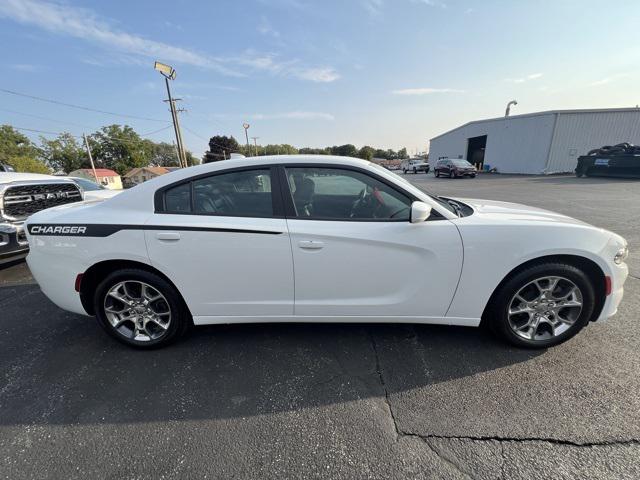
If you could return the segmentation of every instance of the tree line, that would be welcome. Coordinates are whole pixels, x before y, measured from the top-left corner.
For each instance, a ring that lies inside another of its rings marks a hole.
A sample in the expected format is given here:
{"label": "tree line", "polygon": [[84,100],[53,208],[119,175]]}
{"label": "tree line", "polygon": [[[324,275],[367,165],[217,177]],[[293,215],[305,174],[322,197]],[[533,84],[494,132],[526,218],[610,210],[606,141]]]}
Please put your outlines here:
{"label": "tree line", "polygon": [[238,153],[248,156],[256,156],[286,154],[307,154],[334,155],[352,157],[368,160],[375,158],[380,158],[388,160],[410,158],[405,147],[397,151],[390,149],[376,149],[370,146],[357,147],[351,144],[321,148],[312,148],[308,147],[298,148],[288,144],[250,145],[242,145],[232,136],[217,135],[210,138],[208,151],[204,153],[203,162],[206,163],[228,159],[232,153]]}
{"label": "tree line", "polygon": [[[78,169],[91,167],[87,151],[82,138],[65,132],[52,139],[41,137],[38,143],[31,141],[26,135],[9,125],[0,125],[0,163],[7,164],[19,172],[44,173],[69,173]],[[164,142],[157,142],[141,137],[130,125],[107,125],[87,136],[89,145],[96,168],[106,168],[111,169],[122,175],[133,168],[148,166],[162,166],[167,167],[180,165],[174,145]],[[188,151],[187,159],[190,166],[200,162]]]}
{"label": "tree line", "polygon": [[[61,133],[54,138],[40,137],[38,142],[34,142],[17,129],[9,125],[0,125],[0,163],[9,165],[19,172],[46,173],[69,173],[78,169],[91,167],[87,151],[82,138],[67,132]],[[155,166],[171,167],[179,165],[176,149],[174,145],[164,142],[155,142],[140,135],[130,126],[113,124],[106,126],[87,136],[89,145],[96,168],[109,168],[121,175],[136,167]],[[408,158],[407,149],[403,148],[398,151],[379,149],[368,146],[358,148],[351,144],[321,148],[297,148],[289,144],[249,145],[242,145],[232,136],[217,135],[210,138],[209,147],[202,160],[205,163],[228,159],[232,153],[239,153],[245,156],[291,154],[313,154],[347,156],[369,160],[373,158],[392,159],[401,159]],[[188,165],[194,165],[200,163],[191,152],[187,152]]]}

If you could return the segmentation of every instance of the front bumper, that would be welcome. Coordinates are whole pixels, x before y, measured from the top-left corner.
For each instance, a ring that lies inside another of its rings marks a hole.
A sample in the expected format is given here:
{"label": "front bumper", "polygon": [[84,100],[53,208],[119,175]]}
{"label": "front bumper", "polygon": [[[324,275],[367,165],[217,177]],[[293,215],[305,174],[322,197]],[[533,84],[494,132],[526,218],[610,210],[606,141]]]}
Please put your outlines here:
{"label": "front bumper", "polygon": [[28,253],[29,249],[27,239],[22,224],[0,223],[0,264],[6,263],[24,258]]}
{"label": "front bumper", "polygon": [[602,310],[595,321],[602,322],[615,315],[622,300],[624,292],[624,284],[628,276],[628,266],[624,263],[614,266],[611,277],[612,287],[611,294],[606,297]]}

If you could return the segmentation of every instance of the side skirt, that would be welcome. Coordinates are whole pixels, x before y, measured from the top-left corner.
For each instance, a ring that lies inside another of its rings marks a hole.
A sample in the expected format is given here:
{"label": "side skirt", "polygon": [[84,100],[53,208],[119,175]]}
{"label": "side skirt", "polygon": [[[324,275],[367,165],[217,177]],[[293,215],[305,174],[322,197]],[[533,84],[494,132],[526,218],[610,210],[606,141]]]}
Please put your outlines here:
{"label": "side skirt", "polygon": [[438,317],[415,317],[401,316],[403,317],[389,316],[374,317],[368,316],[296,316],[293,315],[289,316],[193,316],[194,325],[230,324],[237,323],[362,323],[417,324],[431,324],[476,327],[480,325],[480,318]]}

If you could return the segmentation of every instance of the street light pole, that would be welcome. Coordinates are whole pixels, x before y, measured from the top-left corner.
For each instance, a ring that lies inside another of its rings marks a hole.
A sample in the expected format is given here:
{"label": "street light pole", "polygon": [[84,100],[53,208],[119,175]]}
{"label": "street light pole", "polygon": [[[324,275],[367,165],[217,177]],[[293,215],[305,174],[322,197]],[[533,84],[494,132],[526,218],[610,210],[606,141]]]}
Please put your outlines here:
{"label": "street light pole", "polygon": [[515,100],[510,100],[512,101],[508,102],[505,113],[505,117],[508,117],[510,114],[510,110],[512,105],[516,105],[519,103]]}
{"label": "street light pole", "polygon": [[187,166],[185,151],[178,120],[178,112],[176,111],[175,104],[176,99],[172,97],[170,89],[169,80],[174,80],[177,76],[174,68],[168,65],[156,61],[154,65],[154,69],[160,72],[164,77],[167,91],[168,100],[164,100],[169,103],[176,140],[180,167],[183,168]]}
{"label": "street light pole", "polygon": [[245,131],[246,143],[247,154],[250,156],[249,143],[248,134],[248,130],[250,126],[248,123],[243,123],[243,127]]}
{"label": "street light pole", "polygon": [[257,139],[261,137],[251,137],[254,141],[254,146],[255,156],[258,156],[257,145]]}

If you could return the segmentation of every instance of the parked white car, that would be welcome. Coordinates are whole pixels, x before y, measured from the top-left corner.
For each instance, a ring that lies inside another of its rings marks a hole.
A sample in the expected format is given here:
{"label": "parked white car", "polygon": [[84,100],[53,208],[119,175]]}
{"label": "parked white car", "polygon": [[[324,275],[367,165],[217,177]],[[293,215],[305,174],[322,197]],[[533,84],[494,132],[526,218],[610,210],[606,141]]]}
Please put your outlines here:
{"label": "parked white car", "polygon": [[109,189],[99,184],[85,178],[77,177],[67,177],[80,186],[84,192],[84,200],[87,201],[104,200],[115,196],[122,192],[122,190],[115,190]]}
{"label": "parked white car", "polygon": [[190,325],[251,322],[401,322],[476,326],[485,321],[503,338],[522,347],[548,347],[570,338],[591,321],[603,320],[616,313],[627,274],[627,244],[621,236],[554,212],[504,202],[442,198],[427,194],[382,167],[357,159],[322,156],[275,156],[222,161],[179,170],[125,191],[107,202],[68,205],[37,213],[27,220],[28,236],[32,248],[27,260],[44,293],[60,307],[79,314],[96,315],[103,328],[116,339],[133,346],[150,347],[171,342]]}

